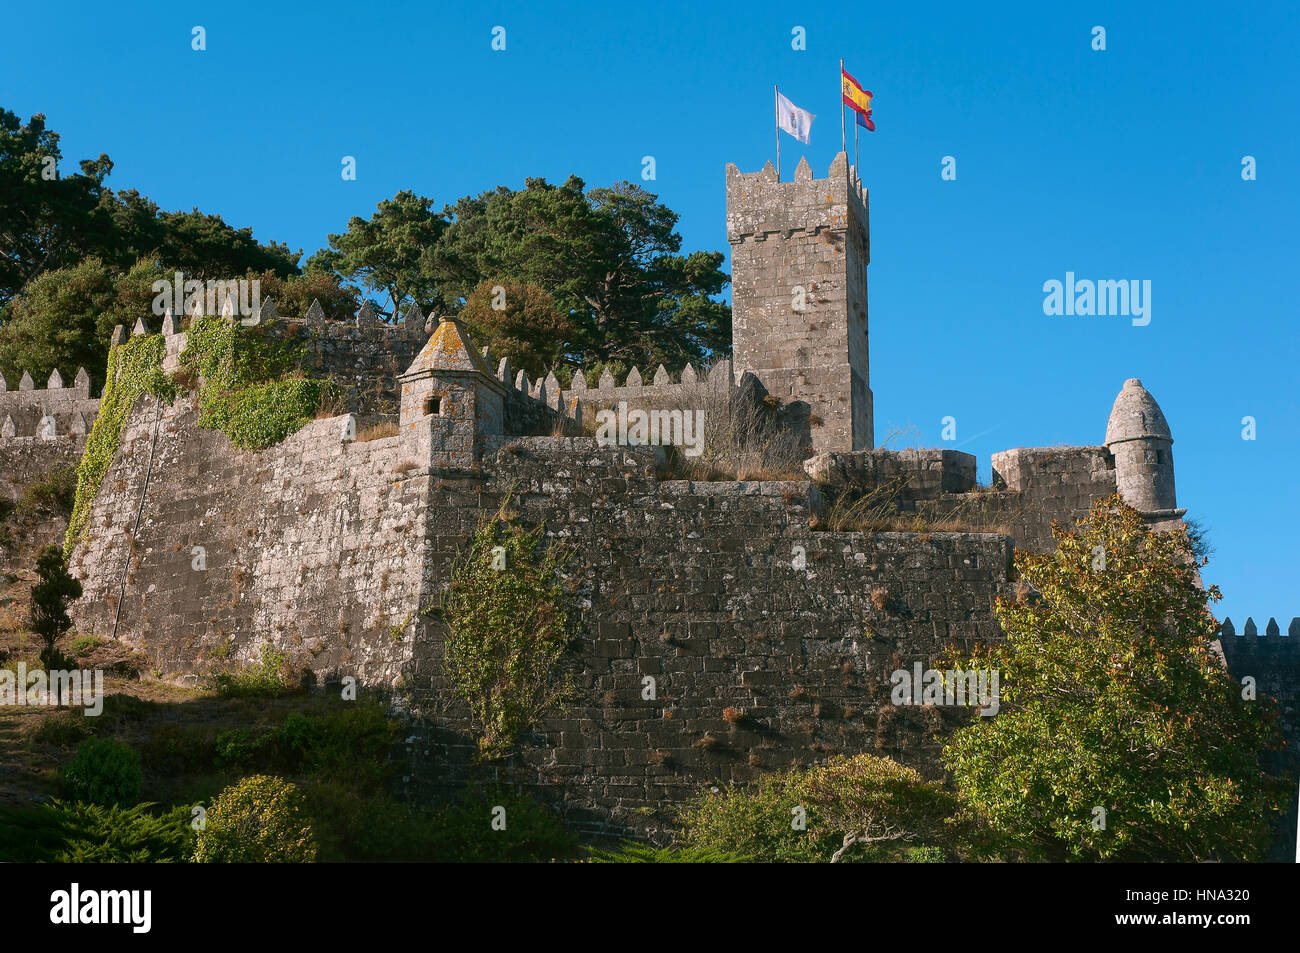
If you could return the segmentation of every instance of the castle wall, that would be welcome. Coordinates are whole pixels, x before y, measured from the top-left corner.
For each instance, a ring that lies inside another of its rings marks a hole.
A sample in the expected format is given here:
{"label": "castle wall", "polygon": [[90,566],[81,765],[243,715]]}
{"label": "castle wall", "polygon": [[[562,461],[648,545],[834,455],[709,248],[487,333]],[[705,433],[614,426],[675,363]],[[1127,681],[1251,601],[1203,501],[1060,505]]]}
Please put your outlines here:
{"label": "castle wall", "polygon": [[[369,681],[398,681],[403,663],[412,654],[409,615],[419,603],[427,475],[419,475],[400,437],[342,444],[342,417],[315,421],[277,446],[259,454],[236,450],[220,432],[198,428],[191,397],[164,408],[143,396],[125,425],[120,452],[106,475],[87,522],[86,539],[72,552],[71,567],[86,590],[72,612],[80,634],[110,635],[121,596],[117,636],[148,653],[164,673],[192,673],[217,662],[252,662],[267,642],[321,673],[344,669]],[[404,638],[396,639],[391,628],[406,622]]]}
{"label": "castle wall", "polygon": [[999,507],[1001,516],[1019,547],[1037,552],[1050,552],[1056,548],[1050,531],[1053,518],[1068,528],[1088,514],[1094,502],[1116,493],[1115,460],[1104,446],[1079,447],[1020,448],[993,454],[992,461],[994,487],[1004,489],[1004,493],[985,494],[991,507]]}
{"label": "castle wall", "polygon": [[[826,533],[809,530],[809,517],[818,504],[818,490],[808,482],[656,482],[651,451],[596,447],[590,439],[511,439],[484,459],[480,511],[491,510],[512,486],[512,505],[529,525],[544,521],[549,536],[576,547],[570,574],[587,609],[579,651],[568,661],[580,696],[543,725],[501,773],[562,807],[570,821],[590,829],[660,830],[669,824],[670,808],[711,783],[752,780],[761,773],[843,752],[871,751],[891,755],[936,776],[938,736],[963,716],[952,710],[895,707],[889,700],[889,673],[919,661],[929,668],[944,646],[1000,638],[991,609],[995,595],[1009,593],[1010,542],[999,535]],[[443,794],[475,773],[467,713],[442,676],[443,630],[431,621],[422,642],[413,701],[426,718],[408,731],[413,794]],[[435,503],[427,511],[430,545],[425,581],[433,589],[464,540],[465,512]],[[656,679],[656,701],[642,700],[647,675]],[[805,569],[794,568],[802,549]]]}
{"label": "castle wall", "polygon": [[964,493],[974,488],[976,481],[976,459],[973,455],[953,450],[929,449],[879,450],[818,454],[806,461],[804,467],[811,478],[836,493],[847,492],[858,494],[872,492],[882,488],[893,490],[901,510],[914,511],[917,501],[939,499],[943,494]]}
{"label": "castle wall", "polygon": [[[1270,618],[1263,634],[1259,634],[1253,619],[1248,619],[1241,633],[1237,633],[1231,619],[1224,619],[1221,627],[1220,642],[1232,676],[1236,680],[1254,677],[1259,695],[1275,698],[1286,749],[1271,756],[1271,768],[1280,773],[1289,773],[1293,783],[1300,764],[1300,618],[1293,618],[1286,632],[1282,632],[1276,621]],[[1271,860],[1287,862],[1295,860],[1297,803],[1293,787],[1287,814],[1280,822],[1270,856]]]}
{"label": "castle wall", "polygon": [[[393,414],[398,412],[400,389],[396,378],[408,368],[429,337],[420,318],[413,323],[400,322],[392,324],[378,322],[369,310],[364,308],[354,321],[335,321],[311,312],[297,319],[278,316],[270,327],[305,348],[304,371],[311,376],[331,379],[345,390],[347,408],[355,412],[369,414]],[[173,321],[163,321],[162,330],[167,339],[164,369],[171,374],[179,367],[179,357],[186,345],[187,334]]]}

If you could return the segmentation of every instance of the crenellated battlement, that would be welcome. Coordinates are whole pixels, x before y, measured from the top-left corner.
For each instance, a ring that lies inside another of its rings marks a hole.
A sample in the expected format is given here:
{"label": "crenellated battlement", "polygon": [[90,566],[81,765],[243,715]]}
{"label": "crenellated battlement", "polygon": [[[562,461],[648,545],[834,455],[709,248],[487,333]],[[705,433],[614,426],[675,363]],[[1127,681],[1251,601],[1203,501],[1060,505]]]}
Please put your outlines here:
{"label": "crenellated battlement", "polygon": [[1294,653],[1300,658],[1300,617],[1293,617],[1285,633],[1283,633],[1275,617],[1270,617],[1262,634],[1259,630],[1252,617],[1248,617],[1241,632],[1237,632],[1235,626],[1229,617],[1225,617],[1219,626],[1219,633],[1224,642],[1225,652],[1231,642],[1238,650],[1255,651],[1277,651]]}
{"label": "crenellated battlement", "polygon": [[90,376],[84,368],[79,368],[71,387],[65,386],[60,372],[56,369],[50,374],[45,388],[37,388],[30,372],[24,371],[16,390],[10,390],[4,376],[0,374],[0,441],[29,440],[49,441],[70,439],[74,442],[82,441],[89,432],[99,409],[100,399],[90,397]]}
{"label": "crenellated battlement", "polygon": [[790,237],[790,233],[803,233],[816,237],[824,231],[845,232],[852,215],[861,229],[860,237],[869,260],[868,193],[855,168],[848,164],[846,154],[841,151],[832,162],[826,178],[816,179],[806,158],[801,158],[796,168],[793,181],[781,182],[770,160],[759,172],[742,173],[734,163],[727,163],[726,170],[727,219],[728,240],[733,244],[749,241],[763,241],[770,237]]}

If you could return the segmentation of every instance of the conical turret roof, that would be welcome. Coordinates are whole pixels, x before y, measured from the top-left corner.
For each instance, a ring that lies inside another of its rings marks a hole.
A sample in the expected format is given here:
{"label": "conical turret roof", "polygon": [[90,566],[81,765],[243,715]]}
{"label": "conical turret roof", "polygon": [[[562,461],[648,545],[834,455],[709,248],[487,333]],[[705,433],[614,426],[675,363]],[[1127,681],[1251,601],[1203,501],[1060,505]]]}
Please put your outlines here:
{"label": "conical turret roof", "polygon": [[478,371],[489,377],[494,375],[463,325],[453,318],[443,317],[430,338],[403,376],[415,375],[432,370]]}
{"label": "conical turret roof", "polygon": [[1105,445],[1143,438],[1161,438],[1172,442],[1172,435],[1167,422],[1158,404],[1138,378],[1126,380],[1114,403],[1108,422],[1105,439]]}

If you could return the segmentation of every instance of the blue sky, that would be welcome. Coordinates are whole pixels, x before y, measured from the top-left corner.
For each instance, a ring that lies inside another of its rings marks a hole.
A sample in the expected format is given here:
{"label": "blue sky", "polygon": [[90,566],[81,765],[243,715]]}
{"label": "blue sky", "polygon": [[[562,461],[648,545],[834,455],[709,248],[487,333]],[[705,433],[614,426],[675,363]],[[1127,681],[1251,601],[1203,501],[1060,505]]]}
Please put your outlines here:
{"label": "blue sky", "polygon": [[[165,208],[197,207],[310,254],[353,216],[405,187],[443,202],[536,175],[558,182],[575,172],[593,186],[640,177],[642,156],[655,156],[657,179],[647,185],[680,214],[685,247],[726,250],[723,169],[729,160],[752,172],[774,155],[772,85],[817,116],[808,148],[783,137],[784,178],[804,153],[821,176],[839,147],[837,60],[873,91],[877,133],[862,138],[862,171],[871,193],[870,350],[877,433],[912,426],[921,445],[939,446],[942,417],[957,417],[957,447],[977,455],[987,479],[990,453],[1010,447],[1101,443],[1110,405],[1126,377],[1140,377],[1161,404],[1173,430],[1179,503],[1207,523],[1217,553],[1206,575],[1225,592],[1217,614],[1286,622],[1300,611],[1297,521],[1300,445],[1296,287],[1299,232],[1300,13],[1294,4],[1108,3],[835,4],[660,2],[646,3],[355,4],[324,1],[308,4],[236,3],[6,4],[0,103],[25,117],[40,111],[63,137],[65,163],[106,151],[115,163],[111,186],[138,188]],[[1126,317],[1045,317],[1042,284],[1070,270],[1081,277],[1151,280],[1151,324],[1135,328]],[[357,181],[340,179],[341,156],[357,157]],[[957,180],[940,180],[944,155],[956,157]],[[1258,180],[1242,181],[1244,155],[1257,158]],[[506,51],[491,51],[492,27],[506,27]],[[206,28],[207,51],[191,50],[193,26]],[[1242,440],[1242,417],[1256,418],[1257,440]],[[1105,52],[1090,48],[1095,25],[1107,29]],[[807,50],[791,49],[793,27],[806,28]]]}

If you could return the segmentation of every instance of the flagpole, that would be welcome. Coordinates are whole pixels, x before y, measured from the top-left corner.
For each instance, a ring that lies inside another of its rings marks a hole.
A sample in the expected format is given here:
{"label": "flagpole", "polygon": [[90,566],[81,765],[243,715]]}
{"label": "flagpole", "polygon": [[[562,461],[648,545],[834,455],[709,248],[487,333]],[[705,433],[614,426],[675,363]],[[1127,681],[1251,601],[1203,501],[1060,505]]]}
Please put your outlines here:
{"label": "flagpole", "polygon": [[843,97],[843,60],[841,57],[840,66],[841,75],[839,78],[840,82],[841,112],[841,124],[842,152],[846,152],[844,108]]}
{"label": "flagpole", "polygon": [[859,124],[855,112],[855,159],[854,166],[855,172],[860,179],[859,153],[858,138],[859,137],[858,128]]}
{"label": "flagpole", "polygon": [[778,183],[780,179],[780,135],[779,112],[779,91],[778,86],[774,83],[774,111],[776,142],[776,169]]}

